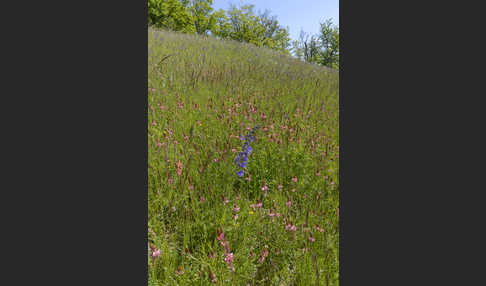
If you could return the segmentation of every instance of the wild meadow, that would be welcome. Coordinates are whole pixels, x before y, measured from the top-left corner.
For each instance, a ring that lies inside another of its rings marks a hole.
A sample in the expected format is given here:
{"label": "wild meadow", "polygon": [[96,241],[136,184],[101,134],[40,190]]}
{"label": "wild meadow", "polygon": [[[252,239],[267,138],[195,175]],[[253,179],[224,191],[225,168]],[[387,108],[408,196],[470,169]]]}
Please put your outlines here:
{"label": "wild meadow", "polygon": [[339,175],[339,80],[337,71],[303,62],[275,51],[229,40],[148,29],[148,38],[148,282],[152,285],[339,285]]}

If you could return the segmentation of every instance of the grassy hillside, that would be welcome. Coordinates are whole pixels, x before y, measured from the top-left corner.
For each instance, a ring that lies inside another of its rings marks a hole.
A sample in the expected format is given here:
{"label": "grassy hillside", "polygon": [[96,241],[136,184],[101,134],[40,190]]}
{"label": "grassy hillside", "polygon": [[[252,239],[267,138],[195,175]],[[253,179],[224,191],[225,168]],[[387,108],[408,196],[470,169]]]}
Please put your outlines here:
{"label": "grassy hillside", "polygon": [[235,42],[149,29],[148,112],[149,159],[148,174],[148,241],[149,285],[315,285],[317,278],[320,285],[338,285],[339,255],[338,207],[339,197],[339,155],[338,72],[323,67],[310,65],[273,51]]}

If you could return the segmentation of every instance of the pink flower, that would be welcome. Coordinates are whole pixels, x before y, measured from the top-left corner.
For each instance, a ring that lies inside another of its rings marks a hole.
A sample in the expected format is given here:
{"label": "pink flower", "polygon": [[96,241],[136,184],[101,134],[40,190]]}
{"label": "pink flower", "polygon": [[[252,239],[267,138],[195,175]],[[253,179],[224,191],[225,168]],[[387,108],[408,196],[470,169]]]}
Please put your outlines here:
{"label": "pink flower", "polygon": [[218,229],[218,233],[217,240],[219,241],[223,241],[224,239],[224,233],[222,229]]}
{"label": "pink flower", "polygon": [[216,283],[217,281],[215,274],[212,272],[210,273],[211,281],[212,283]]}
{"label": "pink flower", "polygon": [[309,239],[311,242],[315,242],[315,239],[313,237],[309,237]]}
{"label": "pink flower", "polygon": [[152,253],[152,257],[156,258],[160,256],[160,250],[159,249],[155,249]]}
{"label": "pink flower", "polygon": [[223,203],[224,205],[228,203],[229,201],[224,197],[226,196],[222,195]]}
{"label": "pink flower", "polygon": [[232,148],[232,152],[235,153],[237,152],[237,149],[236,148]]}
{"label": "pink flower", "polygon": [[280,191],[283,187],[283,185],[281,184],[280,185],[279,183],[278,188]]}
{"label": "pink flower", "polygon": [[250,207],[251,208],[254,210],[255,210],[255,204],[251,204]]}
{"label": "pink flower", "polygon": [[233,210],[234,212],[238,212],[240,209],[235,203]]}
{"label": "pink flower", "polygon": [[155,121],[152,121],[152,126],[156,126],[157,125]]}
{"label": "pink flower", "polygon": [[227,253],[225,258],[224,261],[229,264],[233,263],[234,258],[234,254],[232,253]]}
{"label": "pink flower", "polygon": [[262,191],[265,191],[269,188],[264,184],[262,188]]}
{"label": "pink flower", "polygon": [[177,273],[175,274],[182,275],[184,274],[184,272],[181,266],[178,266],[177,270],[175,272]]}
{"label": "pink flower", "polygon": [[260,255],[259,259],[258,260],[259,263],[263,263],[266,257],[266,255],[267,257],[269,253],[266,244],[265,247],[261,254]]}
{"label": "pink flower", "polygon": [[201,196],[200,199],[200,203],[202,203],[206,201],[205,197],[203,196]]}
{"label": "pink flower", "polygon": [[280,213],[276,213],[276,217],[279,218],[280,217]]}
{"label": "pink flower", "polygon": [[295,192],[295,188],[294,188],[290,191]]}
{"label": "pink flower", "polygon": [[288,208],[289,207],[290,208],[292,204],[292,203],[289,199],[286,204]]}
{"label": "pink flower", "polygon": [[296,231],[296,226],[291,224],[287,224],[285,228],[287,230],[292,231]]}
{"label": "pink flower", "polygon": [[295,175],[292,179],[293,182],[297,182],[298,181],[296,176]]}
{"label": "pink flower", "polygon": [[220,160],[217,158],[215,158],[214,161],[216,163]]}
{"label": "pink flower", "polygon": [[259,200],[258,203],[257,202],[256,207],[261,208],[262,206],[262,204]]}

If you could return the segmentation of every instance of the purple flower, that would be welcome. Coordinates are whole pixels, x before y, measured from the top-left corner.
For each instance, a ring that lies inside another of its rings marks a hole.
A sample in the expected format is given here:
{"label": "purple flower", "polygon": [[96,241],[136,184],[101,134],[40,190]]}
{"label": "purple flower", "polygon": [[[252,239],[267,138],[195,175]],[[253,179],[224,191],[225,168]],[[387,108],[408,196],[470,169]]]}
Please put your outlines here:
{"label": "purple flower", "polygon": [[241,135],[240,136],[240,140],[245,142],[244,143],[242,147],[242,151],[237,155],[235,162],[241,169],[237,174],[240,177],[242,177],[244,173],[244,167],[245,169],[247,165],[248,155],[250,155],[251,154],[253,150],[251,146],[250,147],[250,142],[253,142],[255,137],[254,137],[253,133],[260,127],[258,125],[250,131],[247,137],[247,141],[246,142],[245,140],[245,136]]}

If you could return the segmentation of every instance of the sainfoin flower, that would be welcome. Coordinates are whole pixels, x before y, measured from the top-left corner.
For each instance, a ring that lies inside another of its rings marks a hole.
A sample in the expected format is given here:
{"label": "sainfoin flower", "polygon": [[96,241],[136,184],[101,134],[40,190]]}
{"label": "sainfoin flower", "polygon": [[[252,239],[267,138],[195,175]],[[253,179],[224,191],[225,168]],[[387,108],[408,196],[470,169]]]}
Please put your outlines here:
{"label": "sainfoin flower", "polygon": [[224,233],[222,229],[218,229],[218,233],[217,240],[221,242],[224,241]]}
{"label": "sainfoin flower", "polygon": [[225,258],[224,261],[229,264],[233,263],[234,258],[234,254],[232,253],[227,253]]}
{"label": "sainfoin flower", "polygon": [[262,203],[258,200],[258,204],[257,202],[256,207],[261,208],[262,207]]}
{"label": "sainfoin flower", "polygon": [[152,253],[152,257],[156,258],[160,256],[160,250],[159,249],[155,249]]}
{"label": "sainfoin flower", "polygon": [[262,191],[266,191],[268,188],[264,182],[263,184]]}

